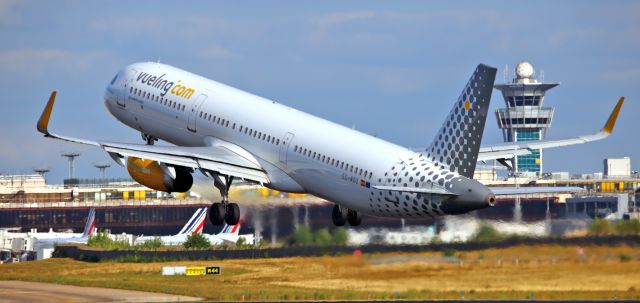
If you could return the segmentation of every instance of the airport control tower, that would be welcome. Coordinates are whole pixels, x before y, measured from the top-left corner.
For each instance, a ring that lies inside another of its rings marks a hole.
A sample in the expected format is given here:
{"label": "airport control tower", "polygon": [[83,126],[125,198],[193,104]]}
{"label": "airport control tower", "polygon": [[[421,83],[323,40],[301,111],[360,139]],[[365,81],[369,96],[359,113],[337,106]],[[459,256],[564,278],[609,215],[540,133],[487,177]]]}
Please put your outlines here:
{"label": "airport control tower", "polygon": [[[554,112],[554,107],[543,107],[544,96],[547,90],[556,87],[560,83],[544,83],[535,78],[535,72],[532,65],[525,61],[518,63],[515,69],[516,76],[511,83],[497,84],[493,87],[502,92],[506,107],[495,110],[498,126],[503,130],[503,138],[505,142],[540,140],[544,139],[546,130],[551,124]],[[514,167],[519,172],[529,172],[538,175],[542,174],[542,163],[543,155],[541,149],[532,151],[530,155],[519,156],[514,159]]]}

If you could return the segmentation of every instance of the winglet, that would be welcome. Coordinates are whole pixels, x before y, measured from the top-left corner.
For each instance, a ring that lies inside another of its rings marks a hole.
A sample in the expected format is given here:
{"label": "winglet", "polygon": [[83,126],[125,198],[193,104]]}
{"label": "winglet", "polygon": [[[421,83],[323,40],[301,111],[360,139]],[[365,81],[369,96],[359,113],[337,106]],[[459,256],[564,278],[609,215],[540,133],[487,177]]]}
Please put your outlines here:
{"label": "winglet", "polygon": [[621,108],[624,102],[624,96],[619,99],[619,100],[617,104],[612,112],[602,130],[608,134],[611,134],[613,130],[618,116]]}
{"label": "winglet", "polygon": [[49,135],[48,126],[55,99],[57,93],[56,91],[52,91],[52,92],[46,106],[45,107],[37,123],[37,130],[42,133],[46,135]]}

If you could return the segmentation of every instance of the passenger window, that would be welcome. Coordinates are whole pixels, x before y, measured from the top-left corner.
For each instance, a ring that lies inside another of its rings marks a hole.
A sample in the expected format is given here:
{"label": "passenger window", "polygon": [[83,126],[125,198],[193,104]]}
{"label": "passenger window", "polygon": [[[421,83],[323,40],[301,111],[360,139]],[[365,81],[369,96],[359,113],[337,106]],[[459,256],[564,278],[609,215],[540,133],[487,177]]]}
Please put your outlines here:
{"label": "passenger window", "polygon": [[276,145],[279,145],[280,144],[280,140],[278,139],[277,138]]}
{"label": "passenger window", "polygon": [[239,127],[239,131],[242,132],[243,130],[243,126],[242,125]]}
{"label": "passenger window", "polygon": [[225,127],[229,127],[229,121],[227,120],[225,124]]}
{"label": "passenger window", "polygon": [[236,123],[233,123],[232,128],[234,131],[236,127]]}
{"label": "passenger window", "polygon": [[294,152],[297,152],[297,147],[298,149],[297,144],[294,148]]}

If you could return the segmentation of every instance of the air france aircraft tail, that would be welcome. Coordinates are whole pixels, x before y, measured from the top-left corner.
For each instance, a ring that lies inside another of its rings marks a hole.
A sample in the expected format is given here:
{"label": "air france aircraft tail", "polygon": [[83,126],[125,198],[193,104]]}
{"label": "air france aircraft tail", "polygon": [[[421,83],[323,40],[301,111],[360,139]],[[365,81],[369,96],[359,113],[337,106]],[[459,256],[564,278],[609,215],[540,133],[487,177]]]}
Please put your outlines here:
{"label": "air france aircraft tail", "polygon": [[91,208],[83,231],[82,237],[84,238],[88,237],[92,235],[95,227],[95,208]]}
{"label": "air france aircraft tail", "polygon": [[462,176],[469,178],[473,178],[490,101],[497,69],[480,63],[475,70],[436,136],[430,147],[425,150],[425,154],[431,161],[452,172],[456,172]]}
{"label": "air france aircraft tail", "polygon": [[178,235],[190,235],[194,233],[202,233],[206,216],[206,208],[200,208],[196,210],[196,211],[184,226],[179,232]]}
{"label": "air france aircraft tail", "polygon": [[239,221],[237,224],[233,225],[229,225],[225,223],[223,228],[218,235],[229,235],[238,236],[241,224]]}

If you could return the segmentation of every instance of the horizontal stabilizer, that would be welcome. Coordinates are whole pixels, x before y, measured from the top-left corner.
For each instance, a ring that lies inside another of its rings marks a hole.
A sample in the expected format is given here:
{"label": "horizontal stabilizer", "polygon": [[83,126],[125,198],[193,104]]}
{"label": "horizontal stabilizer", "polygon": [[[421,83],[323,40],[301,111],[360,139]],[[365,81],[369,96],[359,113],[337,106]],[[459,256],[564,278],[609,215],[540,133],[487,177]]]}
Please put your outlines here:
{"label": "horizontal stabilizer", "polygon": [[391,191],[411,193],[432,194],[449,195],[458,195],[443,188],[434,186],[429,188],[408,187],[388,186],[373,186],[373,188],[380,190]]}
{"label": "horizontal stabilizer", "polygon": [[557,193],[574,193],[579,192],[586,191],[586,189],[579,187],[489,187],[492,192],[497,196],[502,195],[519,195],[534,194]]}

